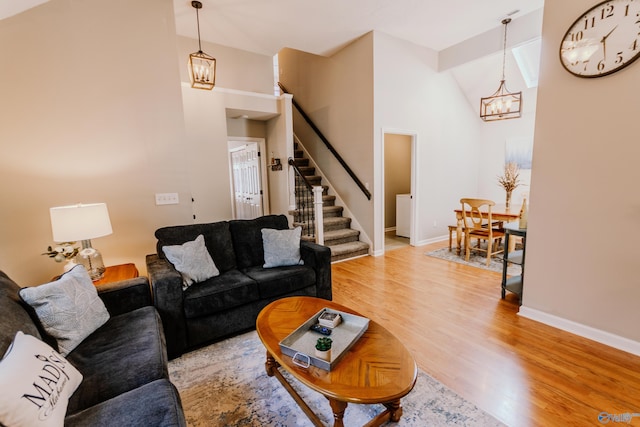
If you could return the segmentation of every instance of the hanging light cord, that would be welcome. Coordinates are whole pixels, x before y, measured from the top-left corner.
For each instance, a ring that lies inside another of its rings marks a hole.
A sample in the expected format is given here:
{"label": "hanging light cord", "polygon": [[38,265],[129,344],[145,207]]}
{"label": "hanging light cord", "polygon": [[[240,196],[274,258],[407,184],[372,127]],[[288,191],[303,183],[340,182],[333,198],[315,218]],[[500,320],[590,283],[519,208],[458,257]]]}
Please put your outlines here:
{"label": "hanging light cord", "polygon": [[506,54],[507,32],[507,24],[511,23],[511,18],[507,18],[502,21],[502,24],[504,24],[504,31],[503,50],[503,54],[502,75],[502,81],[506,80],[505,79],[505,72]]}
{"label": "hanging light cord", "polygon": [[[197,22],[198,40],[199,42],[199,53],[202,53],[200,35],[199,16],[199,8],[203,6],[200,5],[200,7],[194,7],[196,8]],[[504,70],[503,73],[504,75]]]}

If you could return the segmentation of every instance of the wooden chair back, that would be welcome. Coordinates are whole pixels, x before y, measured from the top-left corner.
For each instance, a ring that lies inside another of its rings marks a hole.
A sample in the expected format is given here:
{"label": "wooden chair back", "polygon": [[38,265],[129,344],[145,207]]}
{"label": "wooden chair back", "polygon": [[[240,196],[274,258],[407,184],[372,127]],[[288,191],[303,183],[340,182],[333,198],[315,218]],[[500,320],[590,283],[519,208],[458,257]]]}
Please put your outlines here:
{"label": "wooden chair back", "polygon": [[460,199],[462,207],[462,213],[465,229],[470,230],[477,230],[485,228],[493,224],[492,218],[491,209],[496,203],[491,200],[485,199],[465,198]]}

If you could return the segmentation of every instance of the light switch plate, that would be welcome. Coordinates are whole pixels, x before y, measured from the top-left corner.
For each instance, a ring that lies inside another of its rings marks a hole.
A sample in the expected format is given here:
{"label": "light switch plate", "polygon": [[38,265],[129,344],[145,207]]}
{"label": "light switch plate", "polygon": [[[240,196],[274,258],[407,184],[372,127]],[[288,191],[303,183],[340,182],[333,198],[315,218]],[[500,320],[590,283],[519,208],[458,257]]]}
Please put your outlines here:
{"label": "light switch plate", "polygon": [[156,205],[160,205],[179,204],[179,200],[178,193],[156,193],[155,196]]}

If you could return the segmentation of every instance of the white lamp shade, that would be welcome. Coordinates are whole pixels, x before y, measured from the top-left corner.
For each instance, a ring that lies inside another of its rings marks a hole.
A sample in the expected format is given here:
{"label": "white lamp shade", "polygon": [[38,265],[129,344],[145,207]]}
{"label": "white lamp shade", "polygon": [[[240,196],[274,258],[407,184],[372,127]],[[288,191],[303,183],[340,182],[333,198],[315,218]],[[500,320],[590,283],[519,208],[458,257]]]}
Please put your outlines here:
{"label": "white lamp shade", "polygon": [[87,240],[104,236],[111,234],[112,230],[107,207],[105,203],[97,203],[93,204],[82,204],[49,208],[54,242],[66,242]]}

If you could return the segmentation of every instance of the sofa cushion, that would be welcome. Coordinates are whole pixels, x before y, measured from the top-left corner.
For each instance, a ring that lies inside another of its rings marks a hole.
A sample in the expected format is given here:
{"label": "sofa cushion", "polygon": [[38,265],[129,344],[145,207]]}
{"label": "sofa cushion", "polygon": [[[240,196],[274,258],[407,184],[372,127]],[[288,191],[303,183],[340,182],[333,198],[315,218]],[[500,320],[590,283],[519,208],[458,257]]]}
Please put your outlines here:
{"label": "sofa cushion", "polygon": [[4,272],[0,271],[0,355],[5,354],[18,331],[22,331],[26,334],[31,335],[37,338],[41,338],[38,328],[26,310],[25,304],[22,301],[19,296],[20,287],[7,276]]}
{"label": "sofa cushion", "polygon": [[40,322],[47,333],[56,339],[58,350],[62,355],[66,356],[81,342],[109,319],[109,314],[102,300],[98,297],[96,289],[86,269],[82,265],[78,265],[64,274],[56,281],[38,286],[22,288],[19,296],[34,309]]}
{"label": "sofa cushion", "polygon": [[0,362],[0,425],[32,427],[42,426],[44,427],[63,426],[69,399],[83,379],[81,373],[61,355],[48,345],[34,337],[18,332],[8,352]]}
{"label": "sofa cushion", "polygon": [[252,267],[245,270],[245,274],[253,279],[257,282],[260,296],[261,299],[268,299],[289,293],[310,286],[315,285],[316,278],[314,269],[303,266],[289,266],[266,269],[259,267]]}
{"label": "sofa cushion", "polygon": [[233,220],[229,222],[230,229],[236,256],[236,263],[239,270],[245,269],[249,267],[258,266],[262,267],[264,263],[264,253],[261,229],[266,228],[279,230],[288,229],[288,221],[286,216],[282,215],[267,215],[255,219],[247,220]]}
{"label": "sofa cushion", "polygon": [[203,282],[195,284],[188,288],[184,293],[184,313],[186,318],[193,318],[236,307],[259,299],[259,295],[257,283],[249,277],[236,270],[232,270]]}
{"label": "sofa cushion", "polygon": [[138,426],[142,425],[158,427],[186,426],[179,395],[174,386],[166,379],[159,379],[127,392],[101,403],[66,417],[65,422],[65,427],[123,426]]}
{"label": "sofa cushion", "polygon": [[167,258],[182,275],[183,279],[183,290],[194,283],[200,282],[219,275],[220,273],[207,250],[204,242],[204,238],[201,234],[193,241],[186,242],[181,245],[169,245],[163,246],[162,250]]}
{"label": "sofa cushion", "polygon": [[264,268],[270,268],[282,266],[301,265],[305,263],[301,260],[300,247],[301,235],[302,227],[297,227],[293,229],[280,230],[268,229],[266,228],[261,230],[263,243],[264,257]]}
{"label": "sofa cushion", "polygon": [[157,253],[160,258],[166,259],[165,255],[162,250],[162,246],[173,245],[181,245],[186,242],[195,240],[200,233],[204,236],[205,244],[215,264],[220,271],[223,272],[236,268],[236,259],[228,222],[222,221],[220,222],[201,224],[195,224],[164,227],[156,230],[155,236],[158,240],[156,245]]}
{"label": "sofa cushion", "polygon": [[168,377],[167,363],[161,321],[154,307],[148,306],[113,317],[105,324],[84,340],[67,358],[84,375],[84,380],[70,400],[68,413],[77,412],[157,379]]}

